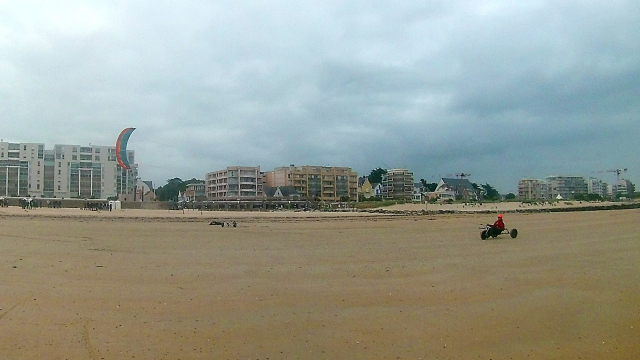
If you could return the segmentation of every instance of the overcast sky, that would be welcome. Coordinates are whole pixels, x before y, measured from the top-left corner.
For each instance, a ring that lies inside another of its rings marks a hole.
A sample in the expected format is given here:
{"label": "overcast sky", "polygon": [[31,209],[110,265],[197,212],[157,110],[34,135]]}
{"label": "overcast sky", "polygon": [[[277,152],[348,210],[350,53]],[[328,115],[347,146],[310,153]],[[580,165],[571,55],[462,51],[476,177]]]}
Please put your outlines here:
{"label": "overcast sky", "polygon": [[112,145],[124,127],[137,127],[130,139],[143,180],[152,180],[157,188],[173,177],[204,179],[205,173],[233,166],[260,166],[263,171],[289,165],[349,166],[363,176],[376,168],[409,168],[417,179],[435,182],[451,173],[469,173],[471,182],[491,184],[503,193],[517,192],[517,181],[524,177],[542,178],[551,175],[595,176],[612,183],[616,174],[593,172],[628,167],[627,179],[640,182],[640,1],[574,1],[333,1],[56,1],[0,1],[0,136],[4,141],[44,143],[48,150],[55,144]]}

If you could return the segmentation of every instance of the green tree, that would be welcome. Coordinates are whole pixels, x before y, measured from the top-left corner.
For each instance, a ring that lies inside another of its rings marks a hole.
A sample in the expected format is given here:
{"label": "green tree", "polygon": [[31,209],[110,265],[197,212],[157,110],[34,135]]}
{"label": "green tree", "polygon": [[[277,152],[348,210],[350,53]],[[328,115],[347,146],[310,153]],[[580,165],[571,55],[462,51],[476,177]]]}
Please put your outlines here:
{"label": "green tree", "polygon": [[516,195],[513,193],[508,193],[505,197],[506,200],[514,200],[516,199]]}
{"label": "green tree", "polygon": [[436,183],[427,183],[425,179],[420,179],[420,182],[424,189],[425,189],[430,192],[432,192],[436,190],[438,184]]}
{"label": "green tree", "polygon": [[500,195],[498,191],[489,184],[487,184],[489,183],[481,185],[484,194],[484,198],[488,200],[498,200],[500,199]]}
{"label": "green tree", "polygon": [[368,177],[370,183],[373,184],[377,184],[382,182],[382,175],[387,173],[387,170],[380,168],[376,168],[378,169],[371,170],[370,174]]}
{"label": "green tree", "polygon": [[167,180],[167,184],[158,188],[156,191],[156,195],[158,200],[162,201],[177,200],[179,193],[185,190],[187,185],[182,179],[176,177],[172,179]]}

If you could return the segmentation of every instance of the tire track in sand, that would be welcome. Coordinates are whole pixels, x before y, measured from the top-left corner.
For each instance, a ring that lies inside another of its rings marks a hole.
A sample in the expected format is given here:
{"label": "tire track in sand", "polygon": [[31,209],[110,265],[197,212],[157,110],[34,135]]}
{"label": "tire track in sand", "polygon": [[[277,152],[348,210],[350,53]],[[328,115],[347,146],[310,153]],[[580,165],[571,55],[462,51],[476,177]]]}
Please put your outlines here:
{"label": "tire track in sand", "polygon": [[89,323],[90,319],[87,319],[84,324],[82,337],[90,356],[92,360],[98,360],[98,356],[94,347],[91,342],[91,340],[89,334]]}
{"label": "tire track in sand", "polygon": [[20,302],[14,305],[4,312],[5,313],[0,314],[0,321],[10,312],[17,307],[25,302],[27,300]]}
{"label": "tire track in sand", "polygon": [[17,307],[21,305],[26,303],[28,300],[34,296],[38,296],[43,293],[53,290],[60,286],[61,286],[69,283],[73,281],[68,281],[61,283],[34,293],[30,296],[29,297],[25,297],[24,300],[20,301],[12,306],[7,310],[5,312],[0,314],[0,321],[8,314]]}

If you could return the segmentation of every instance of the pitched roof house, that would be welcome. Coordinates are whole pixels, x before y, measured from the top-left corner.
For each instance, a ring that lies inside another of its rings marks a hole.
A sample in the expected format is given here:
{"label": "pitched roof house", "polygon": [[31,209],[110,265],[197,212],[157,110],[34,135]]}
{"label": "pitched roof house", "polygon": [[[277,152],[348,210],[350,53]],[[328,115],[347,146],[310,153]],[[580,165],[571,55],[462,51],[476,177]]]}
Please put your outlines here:
{"label": "pitched roof house", "polygon": [[435,189],[434,193],[438,194],[440,199],[450,199],[454,200],[458,199],[463,200],[477,200],[478,198],[477,192],[470,181],[467,179],[442,178]]}
{"label": "pitched roof house", "polygon": [[263,192],[266,198],[270,199],[281,200],[299,200],[301,196],[296,189],[292,186],[283,186],[271,187],[263,185]]}
{"label": "pitched roof house", "polygon": [[360,178],[359,177],[358,187],[359,195],[363,198],[368,199],[374,196],[375,196],[374,191],[372,185],[369,180],[368,177],[364,176]]}

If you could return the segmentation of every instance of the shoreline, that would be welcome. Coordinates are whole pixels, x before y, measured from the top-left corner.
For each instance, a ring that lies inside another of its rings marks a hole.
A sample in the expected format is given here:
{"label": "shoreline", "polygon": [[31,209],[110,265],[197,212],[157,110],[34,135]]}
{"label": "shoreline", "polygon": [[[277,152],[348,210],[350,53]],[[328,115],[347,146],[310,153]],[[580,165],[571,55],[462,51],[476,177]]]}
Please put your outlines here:
{"label": "shoreline", "polygon": [[230,220],[258,221],[263,220],[285,220],[296,221],[308,219],[312,221],[363,218],[373,218],[378,219],[386,217],[421,216],[444,215],[450,214],[465,215],[505,213],[539,213],[623,210],[640,208],[640,202],[623,202],[573,203],[569,202],[559,203],[548,203],[533,205],[517,202],[501,202],[503,203],[467,204],[427,204],[426,209],[424,204],[400,204],[382,208],[348,211],[293,211],[289,210],[277,211],[218,211],[176,210],[124,209],[109,211],[96,211],[73,208],[39,208],[26,210],[19,207],[10,207],[0,208],[0,218],[24,217],[28,218],[41,217],[45,218],[108,219],[114,220],[125,219],[180,221],[200,221],[213,219],[225,221]]}

